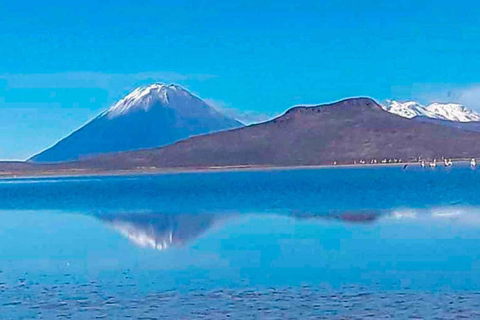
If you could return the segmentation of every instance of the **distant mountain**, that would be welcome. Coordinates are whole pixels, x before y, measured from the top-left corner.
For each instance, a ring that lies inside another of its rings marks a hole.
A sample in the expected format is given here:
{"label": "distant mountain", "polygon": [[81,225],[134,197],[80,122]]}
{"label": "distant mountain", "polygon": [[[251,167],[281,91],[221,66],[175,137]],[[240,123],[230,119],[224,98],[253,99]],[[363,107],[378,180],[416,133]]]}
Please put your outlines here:
{"label": "distant mountain", "polygon": [[414,101],[400,102],[393,100],[389,100],[383,107],[387,112],[393,113],[406,118],[424,117],[433,119],[466,123],[469,122],[480,122],[480,114],[459,104],[447,103],[448,104],[434,103],[427,106],[422,105]]}
{"label": "distant mountain", "polygon": [[98,170],[156,168],[199,168],[223,166],[278,166],[317,165],[337,163],[351,163],[362,160],[366,161],[388,159],[412,160],[421,157],[427,159],[440,158],[480,157],[480,133],[447,126],[408,119],[385,111],[379,104],[368,98],[353,98],[330,104],[311,107],[294,107],[281,116],[270,121],[238,129],[190,138],[165,147],[104,156],[70,164],[71,168],[86,168]]}
{"label": "distant mountain", "polygon": [[71,161],[106,153],[157,147],[165,145],[191,136],[240,127],[244,124],[220,113],[199,98],[180,86],[176,85],[153,84],[149,86],[136,89],[100,115],[50,148],[28,159],[33,162],[52,162]]}

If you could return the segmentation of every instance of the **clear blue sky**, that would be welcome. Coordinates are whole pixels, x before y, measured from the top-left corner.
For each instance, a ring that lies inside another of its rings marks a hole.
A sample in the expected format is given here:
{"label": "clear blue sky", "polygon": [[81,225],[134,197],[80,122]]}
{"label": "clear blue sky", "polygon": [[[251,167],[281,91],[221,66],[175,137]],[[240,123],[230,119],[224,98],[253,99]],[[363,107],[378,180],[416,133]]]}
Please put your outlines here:
{"label": "clear blue sky", "polygon": [[0,159],[22,159],[50,145],[87,121],[137,85],[155,81],[180,83],[218,106],[257,116],[250,111],[271,115],[281,113],[292,105],[320,103],[352,96],[370,96],[377,99],[417,99],[423,102],[436,101],[458,101],[479,109],[480,31],[478,20],[480,5],[477,1],[363,1],[359,0],[329,1],[308,0],[284,1],[214,1],[210,0],[140,1],[36,1],[1,1],[0,9]]}

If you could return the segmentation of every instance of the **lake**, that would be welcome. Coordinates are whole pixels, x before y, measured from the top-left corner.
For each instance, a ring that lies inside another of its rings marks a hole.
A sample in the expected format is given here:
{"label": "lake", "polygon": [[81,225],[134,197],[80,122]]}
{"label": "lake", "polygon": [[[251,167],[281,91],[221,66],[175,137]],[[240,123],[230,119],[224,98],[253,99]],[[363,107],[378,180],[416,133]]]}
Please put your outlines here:
{"label": "lake", "polygon": [[405,171],[400,167],[309,169],[166,174],[133,176],[8,179],[0,181],[0,309],[5,319],[84,319],[107,318],[159,319],[234,318],[248,319],[321,318],[349,319],[356,318],[480,318],[480,171],[466,167],[423,169],[409,166]]}

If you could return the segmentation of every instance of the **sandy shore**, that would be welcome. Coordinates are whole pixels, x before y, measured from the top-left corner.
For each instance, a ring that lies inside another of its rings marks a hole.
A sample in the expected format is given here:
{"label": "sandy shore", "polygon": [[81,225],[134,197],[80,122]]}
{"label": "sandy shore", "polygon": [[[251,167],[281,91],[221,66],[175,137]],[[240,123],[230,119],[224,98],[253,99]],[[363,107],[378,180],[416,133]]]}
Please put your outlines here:
{"label": "sandy shore", "polygon": [[[420,167],[420,162],[404,162],[400,163],[387,163],[365,164],[339,164],[288,166],[258,166],[250,165],[228,166],[193,167],[185,168],[141,168],[129,170],[99,170],[79,169],[57,170],[47,171],[49,170],[41,170],[30,172],[27,170],[24,172],[20,171],[0,173],[0,179],[16,179],[37,178],[58,177],[56,178],[75,177],[114,176],[144,175],[159,174],[203,173],[214,172],[252,171],[267,171],[290,170],[321,169],[371,168],[392,167]],[[465,159],[454,161],[454,166],[467,166],[469,162]],[[443,167],[443,163],[438,163],[437,167]]]}

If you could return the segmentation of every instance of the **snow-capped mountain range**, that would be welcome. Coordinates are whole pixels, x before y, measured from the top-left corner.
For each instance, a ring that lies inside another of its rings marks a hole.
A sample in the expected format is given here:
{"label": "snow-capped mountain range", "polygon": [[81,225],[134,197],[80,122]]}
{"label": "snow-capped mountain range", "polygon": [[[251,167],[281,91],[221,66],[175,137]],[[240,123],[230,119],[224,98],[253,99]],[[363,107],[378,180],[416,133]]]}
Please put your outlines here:
{"label": "snow-capped mountain range", "polygon": [[389,112],[406,118],[425,117],[434,119],[458,122],[476,122],[480,121],[480,114],[461,105],[462,104],[448,103],[443,104],[441,103],[433,103],[426,106],[414,101],[400,102],[393,100],[388,100],[387,103],[382,105],[383,109]]}
{"label": "snow-capped mountain range", "polygon": [[148,86],[137,88],[116,103],[100,115],[53,146],[34,156],[29,160],[35,162],[52,162],[71,161],[106,153],[126,151],[164,146],[192,136],[244,126],[242,123],[221,113],[198,97],[179,85],[156,83]]}

